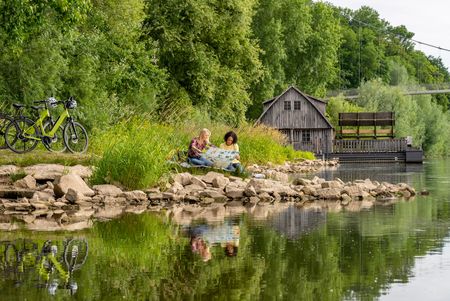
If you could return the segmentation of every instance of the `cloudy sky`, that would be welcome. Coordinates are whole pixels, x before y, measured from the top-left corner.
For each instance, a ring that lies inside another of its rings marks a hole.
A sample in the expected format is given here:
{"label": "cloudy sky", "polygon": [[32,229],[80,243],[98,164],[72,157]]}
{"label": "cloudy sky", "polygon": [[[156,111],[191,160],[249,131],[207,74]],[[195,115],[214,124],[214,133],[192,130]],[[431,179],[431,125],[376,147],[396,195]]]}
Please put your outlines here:
{"label": "cloudy sky", "polygon": [[[366,1],[360,0],[326,0],[336,6],[347,7],[355,10],[365,5],[373,8],[379,13],[381,18],[384,19],[394,26],[403,25],[411,32],[415,33],[414,39],[423,42],[444,48],[450,49],[450,0],[444,0],[370,0]],[[450,52],[445,51],[432,48],[422,45],[416,45],[416,49],[420,50],[427,54],[442,58],[445,65],[450,69]]]}

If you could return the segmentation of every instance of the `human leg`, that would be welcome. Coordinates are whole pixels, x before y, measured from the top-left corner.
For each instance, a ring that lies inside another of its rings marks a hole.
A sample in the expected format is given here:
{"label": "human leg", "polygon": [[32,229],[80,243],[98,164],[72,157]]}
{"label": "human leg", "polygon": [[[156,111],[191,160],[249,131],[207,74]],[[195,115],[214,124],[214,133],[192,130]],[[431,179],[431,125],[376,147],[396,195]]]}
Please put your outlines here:
{"label": "human leg", "polygon": [[244,169],[242,165],[239,163],[234,163],[232,164],[234,169],[233,171],[237,171],[239,173],[243,173]]}
{"label": "human leg", "polygon": [[201,166],[212,166],[213,164],[212,162],[205,158],[201,157],[197,158],[189,158],[189,163],[194,165]]}
{"label": "human leg", "polygon": [[231,163],[224,169],[231,172],[233,172],[237,169],[233,166],[235,165]]}

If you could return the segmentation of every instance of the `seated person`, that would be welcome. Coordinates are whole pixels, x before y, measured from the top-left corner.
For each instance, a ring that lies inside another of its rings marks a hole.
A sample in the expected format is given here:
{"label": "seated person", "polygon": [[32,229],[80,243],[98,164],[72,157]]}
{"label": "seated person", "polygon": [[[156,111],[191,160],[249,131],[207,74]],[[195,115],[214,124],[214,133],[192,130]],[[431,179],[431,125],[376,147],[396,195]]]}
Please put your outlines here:
{"label": "seated person", "polygon": [[192,253],[200,255],[201,259],[205,262],[210,260],[212,256],[210,249],[210,248],[207,243],[202,237],[196,236],[191,238],[190,242]]}
{"label": "seated person", "polygon": [[[238,138],[237,137],[236,133],[232,132],[234,131],[230,131],[225,134],[224,139],[225,143],[220,144],[220,148],[226,150],[231,151],[235,151],[239,152],[239,147],[237,143]],[[239,154],[237,154],[234,160],[231,162],[229,166],[225,168],[227,170],[233,172],[237,171],[240,173],[244,172],[243,171],[243,167],[240,163],[240,158]]]}
{"label": "seated person", "polygon": [[201,155],[204,150],[212,144],[209,142],[209,138],[212,132],[205,128],[200,131],[199,136],[192,139],[189,146],[188,153],[188,163],[198,166],[212,166],[213,162],[205,158]]}

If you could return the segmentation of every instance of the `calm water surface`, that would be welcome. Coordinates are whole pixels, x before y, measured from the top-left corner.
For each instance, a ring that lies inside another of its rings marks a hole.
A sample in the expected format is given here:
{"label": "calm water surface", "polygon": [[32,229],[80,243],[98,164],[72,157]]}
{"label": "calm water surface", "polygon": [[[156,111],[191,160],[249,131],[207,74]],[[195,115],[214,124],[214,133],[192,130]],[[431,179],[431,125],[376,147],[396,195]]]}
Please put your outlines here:
{"label": "calm water surface", "polygon": [[328,178],[339,177],[344,181],[369,178],[382,181],[410,183],[419,191],[426,189],[430,194],[407,201],[379,206],[360,212],[319,212],[291,207],[265,214],[254,215],[240,214],[225,217],[222,213],[211,214],[209,220],[173,220],[170,216],[149,214],[125,216],[118,220],[97,223],[92,230],[74,233],[0,232],[0,300],[252,300],[450,300],[449,278],[450,274],[450,162],[430,161],[421,166],[389,165],[343,166],[335,170],[325,170],[320,176]]}

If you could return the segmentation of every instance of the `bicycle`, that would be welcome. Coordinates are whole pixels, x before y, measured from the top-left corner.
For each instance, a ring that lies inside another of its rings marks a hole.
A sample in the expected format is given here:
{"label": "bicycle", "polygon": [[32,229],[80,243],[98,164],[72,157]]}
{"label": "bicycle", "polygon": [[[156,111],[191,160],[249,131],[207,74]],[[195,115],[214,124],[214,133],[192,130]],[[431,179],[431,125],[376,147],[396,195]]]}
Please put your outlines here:
{"label": "bicycle", "polygon": [[0,112],[0,135],[2,138],[0,141],[0,149],[7,149],[8,147],[5,140],[4,136],[5,134],[5,130],[8,124],[14,121],[14,118],[21,116],[22,116],[22,111],[27,106],[23,104],[19,104],[15,103],[17,104],[13,104],[13,108],[16,110],[16,114],[12,115]]}
{"label": "bicycle", "polygon": [[[17,153],[24,153],[33,150],[37,145],[40,140],[48,150],[56,152],[62,152],[67,149],[73,153],[83,153],[87,150],[88,144],[88,137],[86,129],[80,123],[76,122],[70,114],[69,110],[77,108],[77,101],[72,97],[65,101],[59,101],[52,97],[42,101],[35,101],[34,103],[44,104],[44,106],[30,106],[39,112],[39,118],[34,122],[29,118],[22,116],[15,118],[13,123],[9,123],[5,130],[5,138],[8,148]],[[50,114],[49,107],[55,108],[59,104],[64,105],[64,109],[55,122]],[[67,121],[63,128],[63,122]]]}
{"label": "bicycle", "polygon": [[[63,249],[62,254],[58,252],[58,245],[51,242],[51,240],[47,240],[44,244],[38,259],[39,270],[39,274],[45,282],[45,286],[51,295],[55,295],[57,289],[60,288],[69,289],[71,296],[77,291],[78,287],[77,283],[72,278],[74,271],[79,269],[83,266],[87,259],[88,253],[88,244],[87,240],[83,238],[79,239],[68,238],[63,241]],[[67,270],[63,268],[63,262],[66,266]],[[56,275],[59,275],[60,279],[57,278]],[[60,285],[60,280],[62,280],[62,285]]]}

